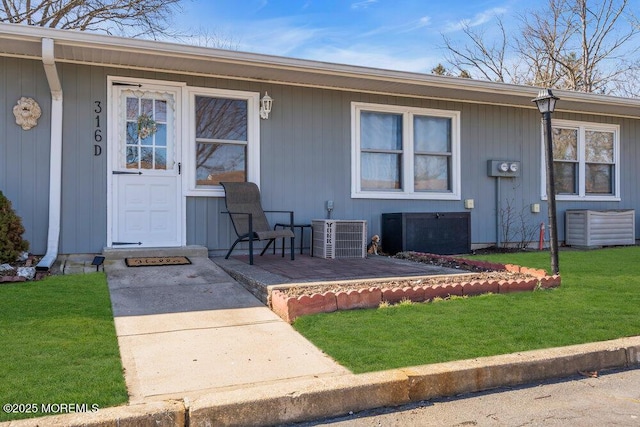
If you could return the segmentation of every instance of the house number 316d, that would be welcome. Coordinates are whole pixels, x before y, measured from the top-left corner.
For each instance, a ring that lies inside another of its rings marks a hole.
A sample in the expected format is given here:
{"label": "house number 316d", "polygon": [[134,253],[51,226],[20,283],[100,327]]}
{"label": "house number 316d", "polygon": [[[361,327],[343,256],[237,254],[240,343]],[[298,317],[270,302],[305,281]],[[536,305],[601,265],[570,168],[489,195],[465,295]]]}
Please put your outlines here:
{"label": "house number 316d", "polygon": [[95,108],[94,109],[95,115],[96,113],[95,119],[94,140],[97,144],[94,144],[94,156],[100,156],[102,153],[102,147],[100,144],[103,140],[101,124],[101,115],[103,110],[101,101],[94,101]]}

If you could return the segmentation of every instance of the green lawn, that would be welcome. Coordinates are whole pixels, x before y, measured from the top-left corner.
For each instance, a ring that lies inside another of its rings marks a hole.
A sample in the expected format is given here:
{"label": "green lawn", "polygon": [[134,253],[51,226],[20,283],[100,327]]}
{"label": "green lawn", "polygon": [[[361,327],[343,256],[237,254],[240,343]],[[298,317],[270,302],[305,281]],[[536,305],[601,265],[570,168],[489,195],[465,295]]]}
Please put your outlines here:
{"label": "green lawn", "polygon": [[[344,366],[357,373],[553,347],[640,335],[640,246],[586,251],[561,250],[559,262],[563,285],[558,289],[503,295],[488,295],[430,303],[396,306],[388,308],[346,311],[301,317],[293,324],[297,330]],[[476,258],[549,270],[550,261],[548,252],[520,253],[480,256]]]}
{"label": "green lawn", "polygon": [[[41,281],[0,285],[0,404],[28,404],[32,408],[41,408],[41,405],[67,403],[97,405],[101,408],[126,403],[128,398],[123,376],[106,279],[103,272],[83,275],[52,276]],[[0,421],[46,415],[42,413],[30,414],[9,414],[0,409]]]}

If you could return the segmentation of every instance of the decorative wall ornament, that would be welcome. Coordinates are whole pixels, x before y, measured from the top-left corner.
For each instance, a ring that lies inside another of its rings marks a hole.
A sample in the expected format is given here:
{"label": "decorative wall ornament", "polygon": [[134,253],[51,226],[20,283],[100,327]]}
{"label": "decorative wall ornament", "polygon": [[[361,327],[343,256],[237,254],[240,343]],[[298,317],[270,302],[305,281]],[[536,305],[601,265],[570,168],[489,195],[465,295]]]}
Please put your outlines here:
{"label": "decorative wall ornament", "polygon": [[22,127],[23,130],[29,130],[37,125],[37,121],[41,115],[41,109],[38,104],[33,98],[21,97],[13,108],[13,112],[16,118],[16,124]]}

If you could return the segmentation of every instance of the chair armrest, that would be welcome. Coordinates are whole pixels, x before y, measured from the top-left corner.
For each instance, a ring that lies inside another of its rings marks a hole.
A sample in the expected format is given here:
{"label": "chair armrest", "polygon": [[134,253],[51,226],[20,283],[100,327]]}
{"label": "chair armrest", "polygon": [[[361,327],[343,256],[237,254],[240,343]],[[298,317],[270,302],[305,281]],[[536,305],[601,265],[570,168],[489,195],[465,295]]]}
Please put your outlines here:
{"label": "chair armrest", "polygon": [[265,213],[289,213],[290,219],[290,224],[288,224],[293,231],[293,225],[295,224],[294,219],[294,213],[293,211],[281,210],[264,210]]}
{"label": "chair armrest", "polygon": [[265,213],[293,213],[293,211],[285,210],[264,210]]}
{"label": "chair armrest", "polygon": [[247,212],[237,212],[225,211],[221,211],[222,214],[237,215],[247,215],[251,216],[254,214]]}

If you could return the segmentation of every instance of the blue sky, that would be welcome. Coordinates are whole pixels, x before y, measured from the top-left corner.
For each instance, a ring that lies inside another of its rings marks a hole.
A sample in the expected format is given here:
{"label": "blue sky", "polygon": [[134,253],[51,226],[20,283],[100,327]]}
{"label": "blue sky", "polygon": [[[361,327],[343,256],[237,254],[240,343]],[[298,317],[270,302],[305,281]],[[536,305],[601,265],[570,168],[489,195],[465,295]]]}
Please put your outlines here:
{"label": "blue sky", "polygon": [[195,0],[184,0],[182,14],[176,18],[176,27],[184,29],[202,29],[207,32],[231,40],[235,50],[354,65],[417,72],[428,72],[440,62],[444,62],[442,33],[453,39],[460,38],[460,23],[467,22],[472,26],[489,27],[496,15],[503,16],[507,25],[531,3],[520,0],[446,0],[442,1],[424,0]]}

